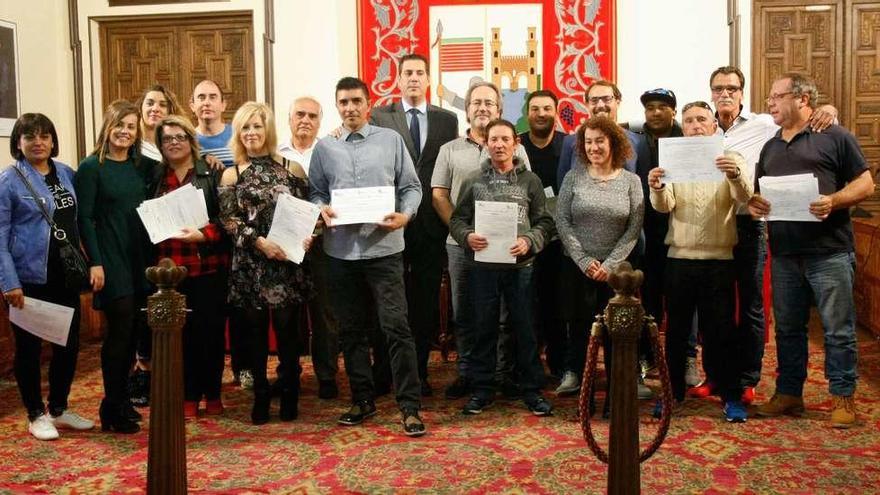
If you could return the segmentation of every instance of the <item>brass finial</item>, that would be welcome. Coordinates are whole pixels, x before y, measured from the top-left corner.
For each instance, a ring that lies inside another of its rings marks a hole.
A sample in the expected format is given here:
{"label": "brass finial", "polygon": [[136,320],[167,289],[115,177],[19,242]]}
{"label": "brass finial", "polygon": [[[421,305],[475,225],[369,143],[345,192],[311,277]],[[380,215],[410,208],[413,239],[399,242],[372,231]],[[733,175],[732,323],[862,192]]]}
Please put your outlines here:
{"label": "brass finial", "polygon": [[153,266],[146,269],[146,276],[149,281],[154,284],[160,289],[173,288],[177,286],[187,275],[187,268],[182,266],[177,266],[171,258],[164,258],[159,261],[158,266]]}
{"label": "brass finial", "polygon": [[641,287],[645,276],[641,270],[634,270],[629,262],[624,261],[619,264],[618,268],[608,275],[608,283],[615,292],[617,298],[628,299],[635,298],[637,290]]}

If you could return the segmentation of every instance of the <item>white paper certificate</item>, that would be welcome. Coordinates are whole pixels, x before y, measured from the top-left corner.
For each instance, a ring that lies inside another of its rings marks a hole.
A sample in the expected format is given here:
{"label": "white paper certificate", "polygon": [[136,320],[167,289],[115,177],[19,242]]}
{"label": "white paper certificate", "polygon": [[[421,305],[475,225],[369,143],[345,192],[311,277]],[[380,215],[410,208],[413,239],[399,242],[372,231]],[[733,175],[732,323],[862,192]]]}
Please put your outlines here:
{"label": "white paper certificate", "polygon": [[475,252],[474,260],[478,262],[497,263],[508,263],[512,264],[516,262],[516,257],[511,255],[509,251],[516,241],[517,237],[517,228],[519,207],[516,203],[505,202],[475,201],[475,232],[487,239],[488,245],[485,249]]}
{"label": "white paper certificate", "polygon": [[9,306],[9,318],[11,322],[38,337],[61,346],[66,346],[71,323],[74,313],[74,308],[61,305],[24,296],[24,304],[22,310]]}
{"label": "white paper certificate", "polygon": [[331,227],[350,224],[373,223],[381,223],[388,214],[395,212],[395,188],[391,186],[336,189],[331,191],[331,206],[336,216],[332,220]]}
{"label": "white paper certificate", "polygon": [[187,184],[160,197],[144,201],[136,210],[149,235],[151,242],[156,244],[172,237],[179,235],[184,227],[201,228],[208,224],[209,220],[206,203],[202,191],[191,184]]}
{"label": "white paper certificate", "polygon": [[278,244],[285,253],[289,261],[299,264],[303,260],[305,253],[303,246],[303,241],[312,235],[320,212],[320,207],[312,203],[296,198],[289,194],[282,194],[278,196],[271,227],[266,239]]}
{"label": "white paper certificate", "polygon": [[767,217],[767,221],[802,221],[817,222],[821,221],[809,212],[809,204],[819,199],[818,180],[814,175],[810,173],[785,176],[767,176],[759,178],[760,193],[770,204],[770,212]]}
{"label": "white paper certificate", "polygon": [[665,175],[662,179],[662,183],[703,182],[717,182],[723,180],[723,173],[716,168],[715,159],[723,153],[723,145],[722,136],[718,135],[702,136],[671,138],[659,138],[658,165],[665,170]]}

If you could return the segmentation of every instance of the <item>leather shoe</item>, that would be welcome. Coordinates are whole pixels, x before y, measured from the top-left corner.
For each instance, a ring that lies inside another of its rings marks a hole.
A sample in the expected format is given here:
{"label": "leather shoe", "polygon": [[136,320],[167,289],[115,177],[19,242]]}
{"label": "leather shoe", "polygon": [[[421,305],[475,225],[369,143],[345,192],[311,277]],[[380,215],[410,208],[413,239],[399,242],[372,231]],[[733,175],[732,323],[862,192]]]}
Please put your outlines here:
{"label": "leather shoe", "polygon": [[407,407],[402,409],[402,422],[405,435],[412,437],[418,437],[424,435],[427,431],[426,427],[419,415],[419,410],[414,407]]}
{"label": "leather shoe", "polygon": [[337,421],[340,424],[351,426],[360,424],[368,417],[375,415],[377,412],[376,407],[374,402],[369,400],[362,400],[356,402],[347,412],[342,414]]}

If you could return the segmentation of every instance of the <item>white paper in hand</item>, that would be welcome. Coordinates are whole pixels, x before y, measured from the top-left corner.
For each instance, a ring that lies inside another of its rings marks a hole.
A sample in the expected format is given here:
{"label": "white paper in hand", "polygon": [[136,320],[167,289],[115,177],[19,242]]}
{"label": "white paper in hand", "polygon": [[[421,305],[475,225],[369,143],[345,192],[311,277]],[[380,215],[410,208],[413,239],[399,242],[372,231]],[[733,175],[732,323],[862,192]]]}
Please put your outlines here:
{"label": "white paper in hand", "polygon": [[767,221],[796,221],[819,222],[820,220],[809,212],[810,203],[819,199],[818,180],[812,173],[783,176],[766,176],[758,179],[761,196],[770,203],[770,212],[767,217]]}
{"label": "white paper in hand", "polygon": [[32,334],[45,340],[61,346],[66,346],[71,323],[74,313],[74,308],[61,305],[24,296],[24,304],[22,310],[9,306],[9,321]]}
{"label": "white paper in hand", "polygon": [[368,223],[381,223],[388,214],[395,212],[395,190],[393,186],[381,186],[379,187],[372,187],[337,189],[331,191],[331,206],[335,215],[331,220],[330,227],[342,225]]}
{"label": "white paper in hand", "polygon": [[149,235],[151,242],[157,244],[165,240],[181,234],[184,227],[201,228],[208,224],[209,220],[206,203],[202,191],[189,183],[174,190],[160,197],[144,201],[136,210]]}
{"label": "white paper in hand", "polygon": [[666,183],[701,182],[717,182],[723,180],[723,173],[715,166],[715,159],[723,153],[723,141],[721,135],[702,136],[671,138],[659,138],[658,164],[666,172],[661,182]]}
{"label": "white paper in hand", "polygon": [[298,264],[302,263],[305,253],[303,242],[312,235],[320,212],[320,207],[310,202],[305,201],[286,193],[278,196],[270,230],[266,238],[279,245],[286,255],[288,260]]}
{"label": "white paper in hand", "polygon": [[510,254],[510,249],[516,243],[519,208],[516,203],[508,202],[475,201],[475,232],[487,239],[488,245],[485,249],[474,252],[474,260],[478,262],[515,264],[517,258]]}

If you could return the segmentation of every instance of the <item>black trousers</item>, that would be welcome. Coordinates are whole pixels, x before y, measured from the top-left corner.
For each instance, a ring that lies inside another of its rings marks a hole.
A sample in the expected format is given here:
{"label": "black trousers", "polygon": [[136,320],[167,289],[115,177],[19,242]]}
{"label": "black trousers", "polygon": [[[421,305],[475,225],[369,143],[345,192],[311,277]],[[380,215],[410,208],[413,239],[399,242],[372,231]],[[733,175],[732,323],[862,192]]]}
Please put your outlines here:
{"label": "black trousers", "polygon": [[535,315],[536,331],[539,343],[543,343],[545,347],[547,365],[552,374],[561,377],[566,367],[566,326],[563,321],[558,310],[558,292],[560,288],[560,274],[563,269],[563,258],[561,242],[557,240],[548,244],[535,258]]}
{"label": "black trousers", "polygon": [[177,289],[181,293],[186,296],[187,307],[191,310],[187,315],[183,336],[184,395],[186,401],[213,400],[220,399],[222,375],[225,363],[225,313],[219,309],[225,305],[226,297],[226,278],[224,273],[213,273],[184,279]]}
{"label": "black trousers", "polygon": [[409,323],[416,349],[419,376],[421,381],[427,381],[427,365],[432,345],[435,342],[439,326],[439,292],[445,253],[445,239],[435,240],[425,235],[421,236],[407,235],[406,248],[404,252],[404,267]]}
{"label": "black trousers", "polygon": [[[352,401],[373,400],[375,393],[367,332],[372,327],[370,313],[374,311],[387,345],[397,402],[402,407],[420,407],[420,387],[415,346],[408,322],[403,272],[403,256],[399,253],[384,257],[359,260],[341,260],[328,255],[328,272],[334,311],[338,318],[341,345],[352,394]],[[376,307],[370,304],[365,288],[371,293]]]}
{"label": "black trousers", "polygon": [[[22,288],[25,296],[75,308],[70,327],[66,346],[52,345],[52,356],[49,367],[49,384],[48,409],[54,415],[60,415],[67,407],[67,402],[76,367],[79,347],[80,313],[80,302],[79,293],[65,288],[62,277],[56,276],[50,271],[46,284],[23,284]],[[12,323],[15,341],[14,373],[22,400],[30,420],[45,412],[41,389],[41,377],[40,360],[43,340]]]}
{"label": "black trousers", "polygon": [[107,329],[101,351],[101,364],[105,395],[106,401],[113,405],[119,405],[128,400],[127,384],[129,372],[135,357],[136,337],[139,328],[146,325],[145,315],[139,310],[146,305],[143,298],[131,295],[104,302],[103,308],[107,321]]}
{"label": "black trousers", "polygon": [[308,310],[312,327],[311,332],[311,355],[316,377],[319,381],[335,381],[338,370],[339,344],[339,337],[336,319],[330,307],[330,293],[328,289],[327,270],[327,257],[320,242],[315,242],[310,250],[308,267],[312,276],[314,283],[316,294],[308,303]]}
{"label": "black trousers", "polygon": [[299,360],[301,346],[298,329],[301,307],[297,304],[275,308],[239,308],[242,318],[242,323],[250,341],[252,371],[254,380],[253,389],[255,393],[269,393],[269,383],[267,377],[267,361],[269,353],[269,326],[270,318],[275,332],[279,362],[278,371],[278,380],[283,390],[293,389],[298,390],[301,371]]}
{"label": "black trousers", "polygon": [[665,271],[666,301],[669,319],[666,335],[666,345],[667,359],[674,395],[677,400],[683,400],[685,395],[685,374],[688,338],[692,327],[694,310],[698,314],[703,342],[703,359],[713,363],[711,371],[724,401],[739,400],[743,390],[739,380],[742,364],[740,355],[741,341],[735,329],[735,285],[734,264],[732,260],[695,260],[668,258]]}

